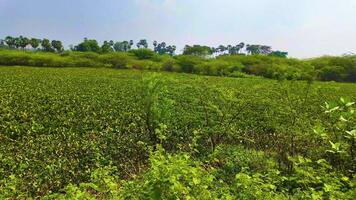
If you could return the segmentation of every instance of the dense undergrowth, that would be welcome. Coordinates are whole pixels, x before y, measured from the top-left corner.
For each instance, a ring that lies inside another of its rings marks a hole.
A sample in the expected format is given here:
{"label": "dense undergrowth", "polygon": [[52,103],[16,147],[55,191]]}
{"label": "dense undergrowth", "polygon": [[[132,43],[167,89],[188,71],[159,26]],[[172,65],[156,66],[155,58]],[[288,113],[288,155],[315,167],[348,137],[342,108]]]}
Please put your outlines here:
{"label": "dense undergrowth", "polygon": [[14,50],[0,50],[0,65],[12,65],[47,67],[103,67],[127,69],[139,69],[157,71],[172,71],[217,76],[244,77],[251,75],[255,75],[273,79],[304,80],[339,81],[340,82],[356,82],[356,56],[348,56],[334,57],[328,56],[312,59],[304,60],[262,55],[226,55],[208,59],[197,56],[189,55],[183,55],[173,56],[157,54],[148,49],[134,49],[127,52],[117,52],[100,54],[92,52],[73,52],[69,51],[58,54],[45,52],[37,52]]}
{"label": "dense undergrowth", "polygon": [[173,73],[152,73],[134,70],[117,70],[102,68],[58,68],[0,67],[0,199],[29,199],[33,198],[54,199],[353,199],[356,195],[355,159],[356,123],[354,101],[356,97],[355,84],[273,80],[252,77],[244,78],[226,78],[201,76]]}

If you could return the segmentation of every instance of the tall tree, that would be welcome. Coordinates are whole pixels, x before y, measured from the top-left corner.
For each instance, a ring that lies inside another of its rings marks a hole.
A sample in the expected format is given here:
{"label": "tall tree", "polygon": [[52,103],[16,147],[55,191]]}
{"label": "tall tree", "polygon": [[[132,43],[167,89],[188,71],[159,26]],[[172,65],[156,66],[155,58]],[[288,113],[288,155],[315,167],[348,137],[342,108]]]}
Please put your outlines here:
{"label": "tall tree", "polygon": [[191,46],[187,45],[184,47],[183,54],[184,55],[194,55],[204,57],[208,56],[212,54],[212,49],[210,47],[206,46],[199,45],[195,45]]}
{"label": "tall tree", "polygon": [[228,48],[223,45],[219,45],[217,48],[217,50],[219,53],[220,54],[225,54],[225,53]]}
{"label": "tall tree", "polygon": [[260,47],[260,53],[265,55],[269,55],[268,54],[272,53],[272,48],[270,46],[262,45]]}
{"label": "tall tree", "polygon": [[238,45],[239,49],[239,53],[241,53],[241,50],[245,47],[245,43],[244,42],[240,42]]}
{"label": "tall tree", "polygon": [[15,46],[15,38],[11,37],[12,36],[8,36],[5,38],[5,42],[9,48],[14,48]]}
{"label": "tall tree", "polygon": [[2,39],[0,39],[0,48],[4,48],[5,46],[5,41]]}
{"label": "tall tree", "polygon": [[33,49],[37,49],[39,46],[41,42],[41,40],[36,38],[31,38],[29,44],[30,42],[30,44]]}
{"label": "tall tree", "polygon": [[248,44],[247,46],[246,44],[246,50],[249,54],[254,55],[260,54],[260,45],[252,45]]}
{"label": "tall tree", "polygon": [[54,49],[58,52],[62,52],[63,50],[63,46],[61,41],[57,40],[52,40],[51,44],[53,49]]}
{"label": "tall tree", "polygon": [[18,40],[18,44],[20,48],[21,47],[23,49],[24,49],[30,44],[30,40],[26,37],[20,36]]}
{"label": "tall tree", "polygon": [[124,41],[120,42],[116,42],[114,45],[114,50],[120,52],[126,52],[130,50],[131,48],[131,43],[127,41]]}
{"label": "tall tree", "polygon": [[106,41],[104,41],[103,45],[101,47],[101,52],[106,53],[113,52],[113,49],[111,44],[113,43]]}
{"label": "tall tree", "polygon": [[175,51],[176,51],[176,46],[174,45],[170,45],[166,47],[167,51],[168,54],[172,56],[173,56]]}
{"label": "tall tree", "polygon": [[109,44],[112,48],[114,44],[114,42],[115,41],[111,40],[110,39]]}
{"label": "tall tree", "polygon": [[21,42],[22,36],[18,37],[15,37],[14,40],[14,45],[16,49],[19,49],[21,45]]}
{"label": "tall tree", "polygon": [[90,39],[84,38],[84,41],[79,44],[73,48],[75,49],[73,50],[78,51],[86,52],[88,51],[97,52],[97,53],[101,51],[101,49],[97,41],[93,39]]}
{"label": "tall tree", "polygon": [[49,52],[53,52],[54,50],[53,51],[51,43],[48,39],[44,38],[46,39],[42,39],[41,44],[43,50]]}
{"label": "tall tree", "polygon": [[137,48],[148,48],[148,44],[146,39],[142,39],[136,44]]}
{"label": "tall tree", "polygon": [[159,43],[156,41],[154,41],[153,44],[154,48],[154,52],[160,54],[166,54],[173,55],[176,49],[176,46],[174,45],[167,45],[166,42],[163,42]]}
{"label": "tall tree", "polygon": [[153,42],[154,50],[155,52],[158,44],[158,43],[159,42],[155,41]]}

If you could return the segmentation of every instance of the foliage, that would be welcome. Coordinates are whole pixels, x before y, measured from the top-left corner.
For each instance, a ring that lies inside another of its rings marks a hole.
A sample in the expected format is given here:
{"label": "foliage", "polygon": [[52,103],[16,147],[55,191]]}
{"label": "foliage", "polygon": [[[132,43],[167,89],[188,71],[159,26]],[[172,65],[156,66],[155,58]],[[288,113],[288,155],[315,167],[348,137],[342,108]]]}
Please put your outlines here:
{"label": "foliage", "polygon": [[169,45],[167,46],[165,42],[157,43],[159,42],[155,41],[153,42],[154,48],[154,52],[160,54],[165,54],[167,53],[172,56],[174,53],[176,49],[176,46],[174,45]]}
{"label": "foliage", "polygon": [[187,45],[184,47],[183,54],[184,55],[192,55],[196,56],[205,57],[212,54],[213,53],[210,47],[206,46],[196,45],[191,46]]}
{"label": "foliage", "polygon": [[75,46],[73,50],[76,51],[86,52],[90,51],[98,53],[101,50],[99,45],[97,41],[93,39],[90,39],[84,38],[84,41],[76,46]]}
{"label": "foliage", "polygon": [[[198,199],[351,199],[355,194],[355,183],[353,153],[354,105],[346,99],[338,100],[340,96],[348,95],[355,100],[355,85],[343,83],[328,83],[297,81],[278,81],[252,77],[240,79],[170,73],[153,73],[135,70],[119,70],[103,68],[72,68],[0,67],[0,183],[0,199],[105,199],[144,198],[148,196],[164,198]],[[85,59],[113,67],[116,57],[121,61],[127,59],[126,67],[130,67],[135,58],[125,53],[98,54],[91,52],[66,52],[62,54],[21,52],[19,59],[43,59],[42,55],[67,61]],[[174,62],[180,60],[166,55],[150,60],[139,60],[147,65],[168,60]],[[326,106],[326,114],[321,105],[326,101],[339,103]],[[231,63],[231,58],[221,57],[226,65]],[[313,128],[323,134],[313,134]],[[8,53],[20,53],[16,51],[4,51]],[[204,63],[204,59],[199,58],[199,62]]]}
{"label": "foliage", "polygon": [[288,52],[278,51],[273,51],[268,55],[273,56],[286,58],[288,56]]}
{"label": "foliage", "polygon": [[351,102],[341,97],[338,102],[330,103],[326,103],[324,108],[327,115],[327,120],[320,126],[315,129],[315,131],[325,143],[329,143],[330,145],[325,152],[328,154],[327,157],[329,161],[339,168],[350,173],[355,173],[356,159],[356,119],[354,102]]}
{"label": "foliage", "polygon": [[146,39],[141,39],[136,45],[138,49],[142,48],[147,49],[148,48],[148,44]]}
{"label": "foliage", "polygon": [[113,47],[115,51],[124,52],[126,52],[130,50],[132,45],[133,45],[133,41],[124,41],[120,42],[116,42]]}
{"label": "foliage", "polygon": [[128,51],[131,53],[139,59],[149,59],[153,58],[154,54],[155,53],[151,50],[146,48],[141,48],[139,49],[135,49]]}
{"label": "foliage", "polygon": [[[112,66],[116,68],[124,68],[125,64],[115,64],[120,62],[127,63],[128,67],[145,70],[182,72],[216,76],[247,77],[247,75],[261,76],[267,78],[281,80],[305,80],[309,81],[316,80],[346,82],[356,82],[356,56],[330,57],[324,57],[307,60],[302,60],[290,58],[285,58],[282,54],[286,53],[276,51],[266,55],[244,55],[231,53],[226,53],[227,50],[220,50],[221,47],[214,49],[215,54],[221,54],[214,58],[206,58],[206,56],[184,55],[173,56],[174,46],[168,46],[163,42],[156,45],[154,51],[145,48],[135,49],[131,49],[131,45],[133,41],[127,41],[116,43],[112,41],[105,41],[101,48],[96,41],[87,39],[77,46],[73,48],[74,52],[68,51],[63,52],[60,41],[51,41],[45,39],[41,41],[42,43],[42,50],[47,51],[60,53],[62,54],[49,54],[42,52],[18,51],[12,50],[0,49],[0,65],[18,65],[67,67],[65,66],[82,67],[86,65],[89,67]],[[114,64],[112,60],[96,59],[99,57],[111,57],[117,55]],[[81,52],[85,52],[85,55],[96,55],[88,57],[80,57]],[[40,61],[33,62],[30,60],[37,60],[38,57],[42,57]],[[37,44],[32,44],[34,49],[38,49]],[[227,49],[233,48],[233,46],[228,46]],[[114,50],[118,52],[114,55]],[[67,60],[62,60],[64,56]],[[120,57],[124,60],[119,61]]]}

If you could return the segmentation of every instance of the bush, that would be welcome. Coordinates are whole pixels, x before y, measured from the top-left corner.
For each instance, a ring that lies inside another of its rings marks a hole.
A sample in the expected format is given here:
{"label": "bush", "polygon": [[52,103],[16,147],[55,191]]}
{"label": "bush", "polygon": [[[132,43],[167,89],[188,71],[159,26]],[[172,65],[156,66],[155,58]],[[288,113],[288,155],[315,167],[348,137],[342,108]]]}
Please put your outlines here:
{"label": "bush", "polygon": [[212,164],[214,167],[218,167],[217,173],[219,178],[228,181],[233,181],[231,174],[236,174],[242,171],[247,169],[251,172],[266,172],[269,170],[275,169],[277,168],[275,160],[272,155],[268,155],[261,151],[247,149],[241,146],[227,145],[219,145],[212,155],[210,155],[210,160],[214,162]]}
{"label": "bush", "polygon": [[131,60],[128,65],[130,66],[130,68],[141,70],[153,70],[158,71],[160,68],[159,64],[151,61],[149,60]]}
{"label": "bush", "polygon": [[128,65],[130,58],[127,54],[123,53],[113,53],[109,54],[105,54],[101,56],[100,55],[101,62],[106,63],[111,65],[111,67],[115,68],[119,68],[124,69],[128,67]]}
{"label": "bush", "polygon": [[347,75],[346,74],[343,67],[337,66],[326,66],[322,68],[321,68],[319,72],[319,74],[320,80],[327,81],[341,81],[345,79]]}
{"label": "bush", "polygon": [[[0,65],[7,65],[11,66],[15,65],[49,67],[97,67],[101,66],[117,68],[123,68],[132,67],[138,69],[145,69],[157,71],[161,70],[219,76],[229,76],[234,77],[242,75],[237,72],[243,72],[247,74],[255,75],[273,79],[306,80],[339,81],[352,82],[356,82],[356,56],[352,56],[332,57],[328,56],[306,60],[301,60],[276,56],[256,55],[247,56],[245,55],[227,55],[219,56],[215,58],[205,59],[200,56],[192,55],[181,55],[174,57],[167,55],[159,55],[149,49],[133,49],[128,52],[99,54],[100,53],[90,52],[67,51],[60,54],[50,53],[0,49]],[[151,62],[141,62],[141,60],[148,60]]]}
{"label": "bush", "polygon": [[188,55],[181,55],[176,57],[177,61],[177,63],[180,67],[182,71],[182,72],[191,73],[194,71],[194,67],[203,62],[203,58],[202,60],[200,57]]}
{"label": "bush", "polygon": [[155,54],[152,50],[148,49],[135,49],[128,51],[131,53],[139,59],[149,59],[153,58]]}

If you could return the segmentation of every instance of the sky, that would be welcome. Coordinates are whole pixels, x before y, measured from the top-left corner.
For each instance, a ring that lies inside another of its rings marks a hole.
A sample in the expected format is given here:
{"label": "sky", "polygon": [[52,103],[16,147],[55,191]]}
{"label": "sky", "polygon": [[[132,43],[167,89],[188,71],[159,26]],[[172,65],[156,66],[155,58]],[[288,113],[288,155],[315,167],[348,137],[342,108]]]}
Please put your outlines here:
{"label": "sky", "polygon": [[213,46],[241,43],[270,45],[275,50],[281,50],[288,51],[291,57],[307,58],[325,55],[340,55],[350,52],[356,53],[356,0],[0,0],[0,39],[9,35],[56,39],[63,41],[67,48],[70,44],[78,44],[84,37],[96,39],[100,42],[107,40],[117,41],[146,39],[151,43],[155,40],[164,41],[168,44],[176,45],[179,53],[185,45],[201,44]]}

